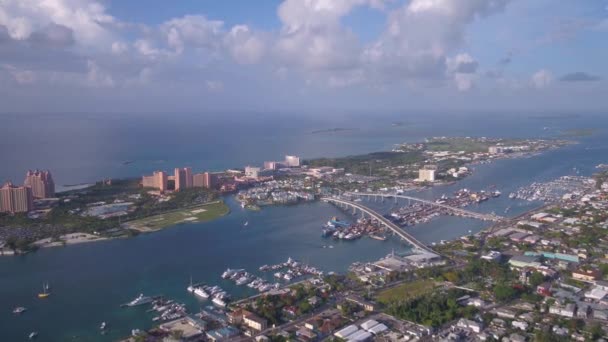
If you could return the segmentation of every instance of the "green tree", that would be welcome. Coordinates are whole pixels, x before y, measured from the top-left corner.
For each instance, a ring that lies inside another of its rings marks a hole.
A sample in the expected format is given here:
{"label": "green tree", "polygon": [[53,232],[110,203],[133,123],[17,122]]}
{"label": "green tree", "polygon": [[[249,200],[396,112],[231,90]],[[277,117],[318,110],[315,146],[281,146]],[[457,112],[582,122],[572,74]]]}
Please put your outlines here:
{"label": "green tree", "polygon": [[505,302],[511,300],[515,298],[517,294],[517,292],[512,286],[503,284],[497,284],[493,289],[496,300],[500,302]]}

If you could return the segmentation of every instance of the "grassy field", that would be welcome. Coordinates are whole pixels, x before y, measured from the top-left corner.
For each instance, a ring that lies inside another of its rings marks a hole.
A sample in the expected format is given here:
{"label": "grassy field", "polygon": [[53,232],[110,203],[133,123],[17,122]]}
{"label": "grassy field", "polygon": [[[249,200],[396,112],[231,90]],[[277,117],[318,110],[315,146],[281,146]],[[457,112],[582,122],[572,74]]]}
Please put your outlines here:
{"label": "grassy field", "polygon": [[381,303],[387,305],[391,303],[399,302],[405,300],[415,298],[426,294],[432,292],[435,286],[434,281],[424,280],[417,280],[417,281],[406,283],[390,289],[380,292],[377,296],[377,300]]}
{"label": "grassy field", "polygon": [[212,220],[225,215],[229,212],[229,208],[221,201],[217,201],[212,203],[169,212],[140,219],[129,222],[127,224],[130,228],[145,232],[154,231],[178,224],[183,223],[203,222]]}
{"label": "grassy field", "polygon": [[443,140],[438,140],[427,143],[427,149],[430,151],[444,151],[457,152],[461,151],[470,152],[487,152],[489,146],[493,145],[490,143],[478,141],[462,138],[453,138],[455,139]]}
{"label": "grassy field", "polygon": [[593,128],[590,128],[586,129],[572,129],[561,131],[561,136],[564,137],[585,137],[593,135],[593,134],[598,130]]}

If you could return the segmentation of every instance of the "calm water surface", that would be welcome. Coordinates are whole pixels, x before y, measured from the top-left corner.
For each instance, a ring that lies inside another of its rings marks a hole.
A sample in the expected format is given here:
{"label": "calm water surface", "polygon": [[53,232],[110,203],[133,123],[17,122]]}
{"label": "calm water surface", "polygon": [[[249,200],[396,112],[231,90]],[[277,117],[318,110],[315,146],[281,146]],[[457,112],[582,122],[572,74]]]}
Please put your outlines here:
{"label": "calm water surface", "polygon": [[[390,149],[394,144],[406,141],[420,141],[428,135],[522,137],[555,136],[561,128],[601,128],[593,136],[580,139],[582,143],[533,157],[499,161],[492,164],[476,166],[474,174],[459,183],[415,193],[420,197],[435,198],[464,187],[477,190],[494,186],[505,194],[531,182],[547,180],[579,171],[582,175],[591,175],[596,164],[608,161],[607,121],[597,117],[547,120],[541,121],[524,116],[513,118],[496,117],[439,119],[434,117],[404,118],[405,126],[392,127],[390,123],[401,118],[326,120],[295,119],[237,123],[224,121],[210,122],[191,116],[175,117],[174,121],[163,117],[94,116],[54,115],[19,117],[10,115],[2,118],[6,134],[0,135],[0,154],[4,162],[0,171],[0,179],[12,179],[19,183],[26,169],[36,167],[51,168],[59,185],[93,181],[104,177],[136,176],[158,169],[169,170],[176,166],[191,165],[197,170],[235,167],[280,158],[285,154],[298,154],[304,157],[335,156]],[[266,208],[260,212],[243,211],[231,197],[226,197],[232,213],[213,222],[183,225],[134,238],[42,250],[27,256],[0,258],[0,341],[24,341],[31,330],[39,331],[41,341],[111,341],[128,334],[132,328],[148,328],[152,326],[151,317],[143,308],[121,309],[119,305],[142,293],[150,295],[163,294],[188,304],[192,312],[208,303],[200,303],[185,291],[190,275],[197,281],[220,285],[236,296],[251,294],[247,288],[238,288],[220,278],[221,272],[228,267],[256,271],[260,265],[281,262],[291,256],[327,271],[344,271],[353,261],[372,261],[385,255],[393,249],[405,251],[409,248],[395,239],[382,242],[366,238],[351,242],[336,242],[320,238],[320,226],[331,216],[348,216],[329,204],[321,203]],[[431,242],[458,237],[485,228],[488,223],[451,217],[443,217],[407,230],[423,241]],[[470,209],[513,216],[539,204],[511,200],[503,196]],[[38,300],[36,296],[44,280],[51,283],[54,292],[48,300]],[[314,130],[334,127],[354,128],[350,131],[320,134],[309,134]],[[24,127],[35,134],[22,144],[14,143]],[[389,201],[383,203],[363,202],[384,212],[396,204]],[[101,321],[107,321],[110,327],[110,335],[100,336],[97,329]],[[29,310],[21,316],[11,315],[12,308],[19,305],[26,306]],[[322,248],[332,243],[336,248]]]}

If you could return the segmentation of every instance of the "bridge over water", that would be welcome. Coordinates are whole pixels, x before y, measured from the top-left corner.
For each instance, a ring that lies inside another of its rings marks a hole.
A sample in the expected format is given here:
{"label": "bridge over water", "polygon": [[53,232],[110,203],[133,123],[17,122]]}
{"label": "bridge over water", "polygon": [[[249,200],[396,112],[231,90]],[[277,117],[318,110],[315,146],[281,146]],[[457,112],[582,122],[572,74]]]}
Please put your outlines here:
{"label": "bridge over water", "polygon": [[370,193],[352,192],[348,192],[343,195],[354,197],[356,196],[360,197],[379,198],[396,198],[407,199],[408,201],[412,201],[422,203],[426,205],[438,207],[452,212],[458,215],[486,221],[501,222],[507,220],[506,218],[493,214],[483,214],[457,207],[450,206],[432,201],[405,195],[394,194],[388,193]]}
{"label": "bridge over water", "polygon": [[380,214],[373,210],[359,203],[339,198],[329,197],[323,197],[323,201],[336,204],[340,206],[350,207],[361,212],[366,214],[375,219],[401,238],[416,248],[430,253],[437,254],[428,246],[420,241]]}

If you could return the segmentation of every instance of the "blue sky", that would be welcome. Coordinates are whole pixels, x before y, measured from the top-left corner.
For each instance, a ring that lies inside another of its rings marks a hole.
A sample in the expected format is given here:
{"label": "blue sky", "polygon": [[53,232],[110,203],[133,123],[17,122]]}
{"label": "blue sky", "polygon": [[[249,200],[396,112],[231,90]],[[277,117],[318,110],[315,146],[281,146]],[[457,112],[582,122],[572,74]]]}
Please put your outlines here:
{"label": "blue sky", "polygon": [[607,110],[608,0],[562,1],[540,0],[175,0],[124,1],[120,0],[2,0],[0,4],[0,97],[5,111],[93,111],[97,112],[162,111],[258,111],[320,113],[326,111],[479,111],[500,109],[521,111],[580,110]]}

